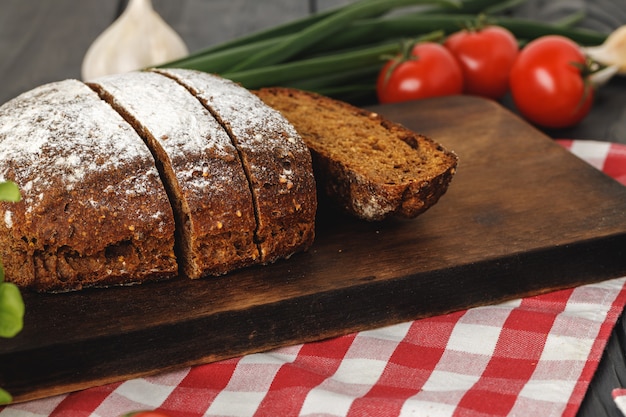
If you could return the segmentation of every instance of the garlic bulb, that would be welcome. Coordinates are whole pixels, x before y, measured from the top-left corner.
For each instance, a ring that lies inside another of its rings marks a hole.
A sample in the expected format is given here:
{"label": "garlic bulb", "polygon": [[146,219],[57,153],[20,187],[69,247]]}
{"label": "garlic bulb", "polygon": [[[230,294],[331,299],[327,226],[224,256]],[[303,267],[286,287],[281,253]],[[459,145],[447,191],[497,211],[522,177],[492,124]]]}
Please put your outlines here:
{"label": "garlic bulb", "polygon": [[129,4],[120,17],[97,38],[87,51],[82,64],[82,80],[90,80],[100,76],[137,70],[183,57],[189,53],[185,44],[178,34],[154,11],[151,0],[130,0]]}
{"label": "garlic bulb", "polygon": [[610,34],[602,45],[583,48],[584,53],[591,59],[604,66],[611,68],[610,72],[626,75],[626,25],[623,25]]}

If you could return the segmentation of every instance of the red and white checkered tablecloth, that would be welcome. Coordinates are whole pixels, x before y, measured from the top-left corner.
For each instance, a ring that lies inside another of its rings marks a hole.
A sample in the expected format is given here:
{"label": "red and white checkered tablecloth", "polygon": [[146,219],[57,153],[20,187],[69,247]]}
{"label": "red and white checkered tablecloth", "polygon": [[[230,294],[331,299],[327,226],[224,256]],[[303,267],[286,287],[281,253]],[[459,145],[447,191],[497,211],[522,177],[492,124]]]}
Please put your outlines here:
{"label": "red and white checkered tablecloth", "polygon": [[[575,416],[598,364],[609,336],[626,302],[626,281],[625,277],[491,306],[482,307],[362,332],[319,342],[283,348],[267,352],[80,391],[72,394],[8,406],[0,410],[0,417],[83,416],[115,417],[132,410],[157,409],[174,417],[217,416],[464,416],[471,417],[520,416]],[[559,141],[563,146],[626,185],[626,146],[592,141]],[[623,387],[615,387],[613,394],[616,404],[625,403]]]}

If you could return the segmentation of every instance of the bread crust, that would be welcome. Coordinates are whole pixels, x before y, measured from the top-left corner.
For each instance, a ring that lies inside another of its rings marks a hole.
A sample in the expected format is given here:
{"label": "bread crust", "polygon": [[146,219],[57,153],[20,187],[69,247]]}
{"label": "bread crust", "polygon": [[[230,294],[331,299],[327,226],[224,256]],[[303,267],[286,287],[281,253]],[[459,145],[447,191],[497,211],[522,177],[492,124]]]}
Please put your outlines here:
{"label": "bread crust", "polygon": [[0,179],[15,181],[21,190],[22,200],[18,203],[0,203],[0,254],[8,280],[20,286],[40,291],[68,291],[90,286],[103,286],[169,278],[178,274],[174,248],[172,211],[150,153],[131,127],[90,89],[78,81],[68,80],[42,86],[15,98],[0,108]]}
{"label": "bread crust", "polygon": [[191,70],[177,69],[160,69],[154,71],[173,78],[183,85],[203,103],[227,130],[240,154],[253,195],[257,221],[256,240],[261,250],[261,262],[269,263],[309,248],[315,238],[315,216],[317,207],[316,184],[312,169],[311,154],[299,135],[281,114],[267,106],[250,92],[237,84],[217,76]]}
{"label": "bread crust", "polygon": [[170,78],[151,72],[134,72],[100,78],[90,83],[100,94],[108,102],[131,123],[152,151],[173,207],[179,234],[177,241],[181,273],[190,278],[198,278],[209,275],[219,275],[235,269],[257,263],[259,252],[254,240],[255,220],[251,194],[239,155],[226,133],[214,118],[189,91]]}
{"label": "bread crust", "polygon": [[458,160],[456,155],[431,139],[403,127],[369,111],[355,107],[349,104],[313,93],[294,89],[276,87],[263,89],[253,92],[268,105],[280,111],[295,127],[311,150],[314,170],[320,189],[343,210],[359,218],[370,221],[379,221],[389,217],[414,218],[434,205],[446,191],[456,171]]}
{"label": "bread crust", "polygon": [[309,150],[292,126],[282,116],[242,87],[208,74],[193,72],[191,79],[199,85],[222,89],[222,101],[215,102],[170,76],[153,72],[135,72],[92,81],[89,85],[73,79],[43,85],[20,96],[0,107],[0,180],[16,181],[24,199],[18,203],[0,202],[0,256],[5,266],[7,280],[27,289],[56,292],[167,279],[179,275],[179,265],[190,278],[221,274],[252,264],[273,262],[309,248],[314,237],[317,200]]}

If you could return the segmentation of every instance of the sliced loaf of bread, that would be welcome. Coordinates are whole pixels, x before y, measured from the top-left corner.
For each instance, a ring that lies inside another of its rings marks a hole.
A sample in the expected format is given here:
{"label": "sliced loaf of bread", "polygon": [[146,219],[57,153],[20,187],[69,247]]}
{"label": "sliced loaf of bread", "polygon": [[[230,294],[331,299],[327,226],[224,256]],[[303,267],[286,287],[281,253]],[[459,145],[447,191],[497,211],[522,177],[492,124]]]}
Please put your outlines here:
{"label": "sliced loaf of bread", "polygon": [[183,87],[171,79],[152,72],[138,72],[133,74],[117,75],[100,78],[89,84],[131,124],[152,150],[174,210],[178,232],[179,263],[183,274],[191,278],[221,274],[237,268],[255,263],[260,255],[254,240],[254,232],[256,225],[251,193],[239,156],[228,135],[204,106]]}
{"label": "sliced loaf of bread", "polygon": [[97,285],[102,286],[172,277],[178,273],[174,250],[174,226],[172,210],[148,148],[130,125],[89,87],[76,80],[66,80],[45,85],[25,93],[4,104],[0,109],[0,180],[10,180],[18,183],[23,199],[17,203],[0,203],[0,257],[5,265],[6,279],[20,286],[45,291],[62,291]]}
{"label": "sliced loaf of bread", "polygon": [[294,126],[312,152],[314,171],[320,189],[346,211],[362,219],[374,221],[393,216],[412,218],[422,213],[437,202],[446,191],[457,167],[457,156],[432,140],[383,118],[379,115],[318,94],[287,88],[267,88],[254,92],[265,103],[281,112]]}
{"label": "sliced loaf of bread", "polygon": [[308,148],[286,119],[242,87],[208,74],[182,70],[175,73],[135,72],[96,79],[87,84],[73,79],[49,84],[29,91],[0,107],[0,181],[15,181],[24,196],[20,203],[0,202],[0,255],[9,282],[39,291],[67,291],[90,287],[135,283],[184,275],[193,278],[222,274],[247,265],[272,262],[309,248],[314,236],[316,206],[315,182]]}
{"label": "sliced loaf of bread", "polygon": [[227,131],[240,154],[252,190],[257,218],[256,240],[260,246],[262,262],[267,263],[302,250],[310,245],[314,238],[314,228],[317,205],[315,180],[312,173],[310,152],[296,131],[280,113],[267,106],[252,93],[233,82],[220,77],[196,71],[179,69],[156,70],[160,74],[170,77],[183,85],[205,105]]}

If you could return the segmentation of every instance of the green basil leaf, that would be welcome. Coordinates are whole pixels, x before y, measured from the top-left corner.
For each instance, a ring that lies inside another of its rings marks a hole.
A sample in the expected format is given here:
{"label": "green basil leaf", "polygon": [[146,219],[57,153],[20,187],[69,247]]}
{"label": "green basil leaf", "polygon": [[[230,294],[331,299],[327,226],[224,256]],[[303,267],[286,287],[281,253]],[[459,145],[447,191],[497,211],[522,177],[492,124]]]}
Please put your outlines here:
{"label": "green basil leaf", "polygon": [[20,192],[18,186],[14,183],[10,181],[6,181],[4,182],[0,182],[0,200],[4,201],[15,202],[20,201],[21,197]]}
{"label": "green basil leaf", "polygon": [[10,338],[16,335],[23,328],[23,319],[25,308],[20,292],[17,286],[11,283],[0,283],[0,337]]}
{"label": "green basil leaf", "polygon": [[0,405],[4,405],[9,404],[12,402],[12,396],[6,391],[1,388],[0,389]]}

